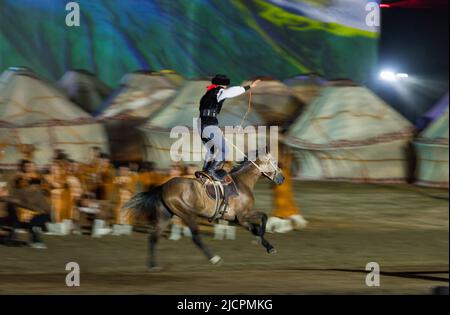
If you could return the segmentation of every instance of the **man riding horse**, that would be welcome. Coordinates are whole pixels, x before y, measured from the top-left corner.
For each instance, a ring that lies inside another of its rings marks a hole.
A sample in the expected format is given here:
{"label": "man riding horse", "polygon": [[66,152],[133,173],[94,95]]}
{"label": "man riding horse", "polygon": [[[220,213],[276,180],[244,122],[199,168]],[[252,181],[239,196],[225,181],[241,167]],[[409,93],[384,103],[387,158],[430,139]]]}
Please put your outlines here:
{"label": "man riding horse", "polygon": [[228,87],[230,83],[230,79],[225,75],[217,74],[211,81],[212,84],[207,87],[207,91],[201,99],[199,108],[200,114],[200,132],[201,138],[207,149],[203,170],[215,180],[221,181],[226,173],[221,169],[224,165],[226,156],[228,151],[222,131],[220,130],[217,117],[220,112],[225,100],[229,98],[233,98],[243,94],[248,90],[257,86],[260,80],[256,80],[248,86],[236,86]]}

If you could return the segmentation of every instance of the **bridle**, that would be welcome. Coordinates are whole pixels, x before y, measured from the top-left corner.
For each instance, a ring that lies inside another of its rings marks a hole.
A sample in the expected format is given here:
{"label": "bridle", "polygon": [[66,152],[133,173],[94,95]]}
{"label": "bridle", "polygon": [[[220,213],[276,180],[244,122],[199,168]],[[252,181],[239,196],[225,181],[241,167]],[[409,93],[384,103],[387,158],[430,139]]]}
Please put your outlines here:
{"label": "bridle", "polygon": [[[258,168],[260,171],[262,175],[266,177],[272,181],[274,181],[274,180],[279,173],[280,171],[279,167],[276,166],[271,156],[269,154],[268,159],[268,161],[273,170],[271,172],[267,172],[263,171],[258,165]],[[272,176],[268,174],[272,172]],[[256,164],[255,162],[254,164]]]}
{"label": "bridle", "polygon": [[[256,163],[250,159],[248,159],[248,156],[243,152],[235,145],[225,137],[222,137],[243,156],[259,170],[262,175],[266,177],[272,181],[274,181],[275,177],[279,174],[280,170],[275,164],[270,153],[267,157],[269,163],[273,170],[268,172],[264,171],[261,166],[260,166]],[[272,176],[268,174],[273,172]]]}

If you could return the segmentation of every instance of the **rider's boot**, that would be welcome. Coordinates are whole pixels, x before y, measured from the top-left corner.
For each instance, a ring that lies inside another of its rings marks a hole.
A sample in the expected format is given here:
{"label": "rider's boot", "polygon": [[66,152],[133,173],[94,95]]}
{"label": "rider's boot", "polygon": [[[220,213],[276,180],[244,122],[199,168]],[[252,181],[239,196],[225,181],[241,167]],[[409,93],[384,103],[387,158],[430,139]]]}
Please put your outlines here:
{"label": "rider's boot", "polygon": [[226,176],[226,172],[223,170],[222,169],[225,163],[224,161],[213,161],[210,167],[207,171],[210,176],[215,180],[220,181]]}
{"label": "rider's boot", "polygon": [[213,161],[206,161],[205,159],[203,166],[202,171],[207,172],[208,172],[208,168],[209,170]]}

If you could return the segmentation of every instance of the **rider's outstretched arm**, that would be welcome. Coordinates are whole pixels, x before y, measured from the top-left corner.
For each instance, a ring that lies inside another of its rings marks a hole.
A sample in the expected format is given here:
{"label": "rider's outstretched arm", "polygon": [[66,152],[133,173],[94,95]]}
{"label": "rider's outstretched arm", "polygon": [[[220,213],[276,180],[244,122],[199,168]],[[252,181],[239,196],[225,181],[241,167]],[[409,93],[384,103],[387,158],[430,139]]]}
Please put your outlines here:
{"label": "rider's outstretched arm", "polygon": [[248,85],[243,87],[241,86],[234,86],[224,89],[220,90],[218,94],[217,95],[217,101],[220,102],[223,100],[236,97],[245,93],[251,87]]}
{"label": "rider's outstretched arm", "polygon": [[254,80],[250,85],[244,86],[235,86],[220,90],[218,94],[217,95],[217,101],[219,102],[228,98],[233,98],[243,94],[244,93],[251,88],[255,87],[259,84],[260,80]]}

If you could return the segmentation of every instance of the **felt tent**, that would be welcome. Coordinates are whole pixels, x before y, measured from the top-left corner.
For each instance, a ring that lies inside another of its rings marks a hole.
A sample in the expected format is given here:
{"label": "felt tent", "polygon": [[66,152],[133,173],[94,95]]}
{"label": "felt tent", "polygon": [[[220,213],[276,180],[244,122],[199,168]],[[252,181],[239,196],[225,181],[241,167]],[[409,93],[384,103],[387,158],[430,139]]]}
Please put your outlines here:
{"label": "felt tent", "polygon": [[326,80],[315,74],[311,74],[309,75],[301,75],[290,78],[283,81],[286,85],[290,87],[296,97],[301,100],[305,104],[310,104],[316,97],[320,95],[321,88],[326,84]]}
{"label": "felt tent", "polygon": [[448,121],[449,109],[447,104],[447,109],[439,118],[420,134],[418,138],[413,142],[416,149],[417,158],[416,179],[417,184],[425,186],[440,187],[449,187],[449,130]]}
{"label": "felt tent", "polygon": [[64,74],[58,82],[58,86],[62,89],[70,100],[79,106],[88,113],[94,113],[108,96],[112,92],[111,88],[98,79],[94,74],[84,70],[70,70]]}
{"label": "felt tent", "polygon": [[291,126],[283,142],[294,148],[299,170],[297,176],[304,179],[325,180],[345,180],[363,182],[402,182],[408,178],[408,158],[407,153],[408,145],[413,135],[414,127],[403,117],[367,88],[348,81],[337,81],[328,83],[319,96],[309,105],[305,111]]}
{"label": "felt tent", "polygon": [[14,166],[22,156],[21,148],[29,144],[36,149],[33,155],[35,163],[43,165],[50,162],[56,149],[64,150],[73,159],[79,161],[85,161],[91,146],[99,146],[104,152],[108,152],[108,145],[105,131],[103,125],[94,120],[90,115],[71,102],[59,91],[50,84],[39,78],[29,70],[24,68],[10,68],[1,75],[0,80],[0,144],[3,154],[0,163],[4,166]]}
{"label": "felt tent", "polygon": [[173,97],[182,78],[175,73],[165,71],[162,73],[143,71],[138,71],[124,75],[120,83],[120,86],[107,101],[103,104],[101,113],[97,117],[105,122],[111,147],[112,160],[117,161],[143,161],[145,151],[143,139],[138,127],[148,119],[150,115],[162,107],[167,101]]}
{"label": "felt tent", "polygon": [[439,118],[445,113],[449,106],[449,94],[447,91],[447,94],[440,99],[436,104],[421,117],[417,120],[416,125],[417,130],[419,131],[423,131],[429,125]]}
{"label": "felt tent", "polygon": [[[250,90],[251,98],[249,101],[249,95],[247,94],[238,97],[228,101],[228,104],[232,104],[243,107],[247,107],[250,101],[251,109],[257,113],[263,118],[267,125],[272,125],[285,126],[292,122],[299,114],[303,107],[303,102],[296,97],[293,90],[283,83],[277,80],[265,78],[262,78],[262,80],[257,87]],[[244,81],[241,86],[249,85],[252,81]]]}
{"label": "felt tent", "polygon": [[170,98],[175,94],[178,85],[165,75],[159,73],[144,71],[137,71],[125,75],[120,82],[120,86],[107,101],[103,104],[98,116],[100,118],[107,118],[125,116],[129,118],[144,119],[148,118],[151,114],[157,110]]}

